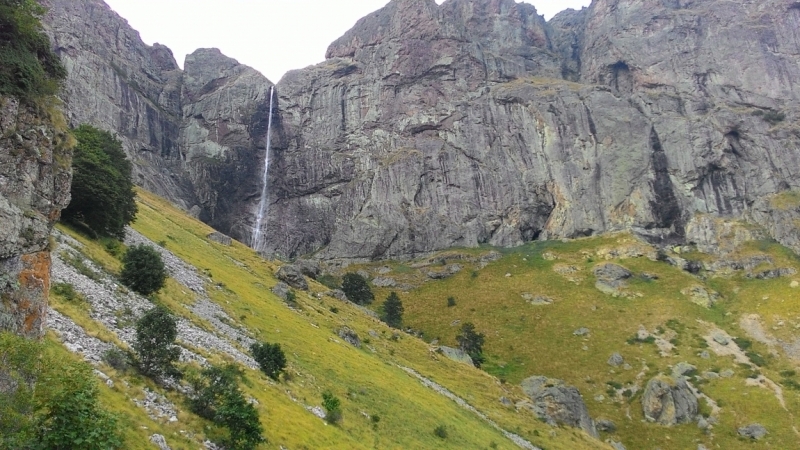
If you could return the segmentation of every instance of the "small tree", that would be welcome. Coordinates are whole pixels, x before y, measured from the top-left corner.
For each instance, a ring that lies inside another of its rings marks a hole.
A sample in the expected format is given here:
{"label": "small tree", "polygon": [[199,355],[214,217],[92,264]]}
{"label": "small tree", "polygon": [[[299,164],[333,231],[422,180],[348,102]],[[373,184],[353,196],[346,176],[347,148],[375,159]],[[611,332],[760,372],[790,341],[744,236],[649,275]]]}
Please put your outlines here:
{"label": "small tree", "polygon": [[467,353],[472,359],[475,366],[479,368],[485,359],[482,354],[482,349],[485,339],[484,334],[476,332],[474,324],[470,322],[466,322],[462,326],[459,333],[456,338],[459,345],[460,349]]}
{"label": "small tree", "polygon": [[136,323],[136,340],[132,346],[137,354],[137,364],[141,372],[146,376],[157,377],[168,375],[172,376],[180,374],[174,366],[180,355],[180,348],[174,345],[177,335],[177,326],[176,321],[172,314],[164,306],[157,306],[143,315]]}
{"label": "small tree", "polygon": [[357,273],[347,273],[343,276],[342,289],[349,300],[357,304],[362,305],[372,304],[374,296],[365,278]]}
{"label": "small tree", "polygon": [[341,402],[335,395],[329,391],[325,391],[322,395],[323,398],[322,405],[326,412],[325,420],[330,423],[337,423],[342,419]]}
{"label": "small tree", "polygon": [[164,286],[167,275],[164,264],[159,253],[153,247],[142,244],[130,247],[123,258],[123,268],[120,275],[120,281],[133,290],[143,295],[148,295],[157,291]]}
{"label": "small tree", "polygon": [[402,317],[404,310],[404,308],[400,299],[396,292],[392,291],[387,298],[383,305],[384,317],[384,322],[388,324],[391,327],[396,328],[400,328],[402,324]]}
{"label": "small tree", "polygon": [[284,353],[281,348],[280,344],[260,343],[253,343],[250,348],[254,358],[261,368],[262,372],[274,380],[278,380],[280,374],[285,369],[287,361]]}
{"label": "small tree", "polygon": [[200,416],[228,429],[229,435],[225,442],[228,448],[239,450],[252,450],[260,443],[265,441],[258,413],[254,406],[247,402],[239,387],[238,381],[243,377],[243,371],[234,365],[228,365],[223,367],[213,366],[206,368],[197,376],[189,378],[193,389],[193,395],[189,402],[190,409]]}

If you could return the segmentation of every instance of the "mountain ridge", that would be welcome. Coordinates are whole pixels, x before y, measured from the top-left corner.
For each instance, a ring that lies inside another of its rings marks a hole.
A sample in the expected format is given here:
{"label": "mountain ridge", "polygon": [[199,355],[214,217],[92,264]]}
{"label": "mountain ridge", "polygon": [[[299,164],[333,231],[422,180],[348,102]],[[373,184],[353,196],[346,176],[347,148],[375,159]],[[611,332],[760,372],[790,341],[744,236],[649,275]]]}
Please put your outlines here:
{"label": "mountain ridge", "polygon": [[[536,239],[574,237],[630,229],[657,242],[685,241],[685,229],[699,212],[749,220],[766,228],[785,245],[800,250],[796,233],[784,232],[800,211],[772,209],[769,197],[798,187],[797,93],[799,41],[791,32],[800,12],[787,0],[730,3],[711,0],[678,2],[597,0],[580,11],[564,11],[546,23],[531,6],[511,0],[451,0],[444,2],[395,0],[361,20],[328,48],[325,63],[287,73],[277,84],[268,192],[271,214],[265,224],[265,253],[289,259],[312,254],[321,259],[410,258],[454,246],[496,245],[513,246]],[[68,89],[94,98],[76,74],[115,93],[94,102],[139,118],[142,128],[105,120],[82,105],[70,105],[72,121],[94,121],[121,134],[138,168],[139,183],[179,204],[219,230],[248,243],[262,182],[258,173],[263,160],[269,80],[256,76],[242,78],[214,71],[227,60],[212,58],[187,69],[208,75],[199,91],[189,88],[186,72],[177,73],[161,47],[147,49],[125,28],[130,54],[153,55],[145,66],[161,67],[163,90],[131,89],[138,81],[136,57],[112,56],[132,69],[92,79],[93,73],[108,65],[92,49],[99,44],[93,30],[69,41],[84,17],[101,7],[98,0],[73,2],[51,1],[50,28],[62,57],[72,61]],[[158,107],[124,106],[126,97]],[[118,22],[107,11],[102,22],[110,26]],[[206,95],[196,102],[192,92]]]}

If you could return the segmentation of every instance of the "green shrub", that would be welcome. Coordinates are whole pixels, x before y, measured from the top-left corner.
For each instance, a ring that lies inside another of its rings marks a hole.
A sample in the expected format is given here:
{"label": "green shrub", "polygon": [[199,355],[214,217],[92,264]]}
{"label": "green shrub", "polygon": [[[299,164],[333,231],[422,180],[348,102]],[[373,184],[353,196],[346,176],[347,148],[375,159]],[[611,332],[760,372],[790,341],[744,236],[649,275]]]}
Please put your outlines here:
{"label": "green shrub", "polygon": [[336,277],[330,274],[323,274],[317,278],[317,281],[330,289],[340,289],[341,285],[340,280]]}
{"label": "green shrub", "polygon": [[43,31],[40,18],[46,10],[33,0],[0,0],[0,94],[15,96],[27,102],[36,98],[56,94],[67,74],[57,55],[52,51],[50,41]]}
{"label": "green shrub", "polygon": [[482,347],[485,341],[485,337],[484,334],[476,332],[474,324],[470,322],[466,322],[460,327],[460,332],[456,337],[459,347],[471,357],[475,366],[476,367],[480,368],[485,359],[482,353]]}
{"label": "green shrub", "polygon": [[343,278],[342,289],[349,300],[360,305],[366,305],[371,304],[374,300],[374,295],[365,278],[357,273],[346,273]]}
{"label": "green shrub", "polygon": [[73,174],[70,203],[62,213],[63,220],[81,227],[90,229],[92,233],[101,236],[124,238],[124,229],[135,217],[137,210],[134,187],[131,177],[132,165],[123,151],[121,142],[109,133],[87,125],[83,125],[72,131],[77,140],[72,162]]}
{"label": "green shrub", "polygon": [[129,355],[115,347],[104,352],[102,356],[102,360],[111,367],[119,371],[123,372],[127,370],[129,366],[130,360]]}
{"label": "green shrub", "polygon": [[335,395],[329,391],[325,391],[322,395],[322,406],[325,410],[326,413],[325,420],[330,423],[334,424],[340,422],[342,418],[341,403],[339,399]]}
{"label": "green shrub", "polygon": [[253,357],[259,365],[263,373],[274,380],[278,380],[279,376],[284,370],[287,363],[285,355],[281,348],[280,344],[260,343],[253,343],[250,347]]}
{"label": "green shrub", "polygon": [[76,303],[81,303],[86,301],[85,297],[84,297],[74,289],[73,285],[66,283],[54,283],[51,287],[51,292],[65,299],[66,301]]}
{"label": "green shrub", "polygon": [[757,353],[750,351],[744,353],[749,358],[751,362],[757,366],[762,367],[767,365],[767,360],[761,355]]}
{"label": "green shrub", "polygon": [[387,298],[383,305],[383,321],[392,328],[400,328],[402,325],[402,319],[404,308],[400,299],[396,292],[392,291]]}
{"label": "green shrub", "polygon": [[752,341],[749,340],[745,338],[739,338],[737,337],[732,339],[739,347],[739,348],[743,350],[747,350],[751,348],[752,346]]}
{"label": "green shrub", "polygon": [[448,437],[448,433],[446,427],[443,425],[438,425],[440,426],[435,427],[433,433],[438,437],[442,439],[446,439]]}
{"label": "green shrub", "polygon": [[167,275],[164,264],[159,253],[152,247],[141,244],[128,249],[123,258],[123,268],[120,275],[120,280],[124,285],[137,292],[143,295],[148,295],[159,290],[164,286]]}
{"label": "green shrub", "polygon": [[136,339],[133,345],[136,355],[136,363],[142,374],[152,377],[171,376],[176,376],[180,374],[174,366],[180,355],[180,348],[174,345],[177,335],[177,323],[172,314],[164,306],[157,306],[143,315],[136,323]]}
{"label": "green shrub", "polygon": [[81,363],[60,364],[50,380],[45,378],[44,382],[55,387],[48,394],[44,413],[38,421],[38,439],[40,448],[59,449],[103,450],[122,448],[123,444],[117,428],[117,417],[101,409],[98,403],[98,388],[89,365]]}
{"label": "green shrub", "polygon": [[448,307],[452,307],[456,306],[456,299],[453,297],[451,296],[447,298],[447,305]]}
{"label": "green shrub", "polygon": [[228,436],[224,441],[227,448],[238,450],[251,450],[264,441],[263,430],[256,408],[246,400],[239,386],[239,381],[243,376],[243,371],[234,365],[229,365],[222,367],[212,366],[205,369],[197,376],[190,377],[189,381],[193,389],[193,394],[189,401],[190,409],[197,414],[228,430]]}
{"label": "green shrub", "polygon": [[45,351],[41,343],[3,332],[0,336],[0,386],[2,390],[0,397],[0,449],[76,449],[99,450],[122,448],[122,442],[116,426],[117,419],[100,407],[98,400],[98,389],[90,365],[61,359],[57,361]]}

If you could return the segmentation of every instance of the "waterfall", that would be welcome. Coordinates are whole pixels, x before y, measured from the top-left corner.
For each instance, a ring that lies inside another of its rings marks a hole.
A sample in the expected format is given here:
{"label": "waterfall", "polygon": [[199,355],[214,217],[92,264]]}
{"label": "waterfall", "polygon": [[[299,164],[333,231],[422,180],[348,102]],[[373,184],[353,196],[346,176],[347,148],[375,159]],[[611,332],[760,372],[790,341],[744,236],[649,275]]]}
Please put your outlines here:
{"label": "waterfall", "polygon": [[263,175],[262,178],[262,189],[256,217],[256,222],[253,230],[252,237],[251,247],[257,251],[260,250],[261,245],[262,223],[267,215],[268,207],[268,176],[271,142],[271,130],[273,110],[274,86],[270,88],[269,109],[268,124],[266,138],[266,146]]}

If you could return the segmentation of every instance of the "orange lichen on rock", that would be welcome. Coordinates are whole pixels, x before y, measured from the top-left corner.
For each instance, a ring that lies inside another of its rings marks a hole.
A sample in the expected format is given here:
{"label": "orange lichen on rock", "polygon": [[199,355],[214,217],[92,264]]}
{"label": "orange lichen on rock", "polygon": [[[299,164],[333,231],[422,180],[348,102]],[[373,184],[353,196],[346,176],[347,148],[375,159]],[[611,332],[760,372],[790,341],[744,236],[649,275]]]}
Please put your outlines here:
{"label": "orange lichen on rock", "polygon": [[17,331],[24,336],[42,336],[48,302],[48,296],[50,284],[51,257],[49,252],[38,252],[21,256],[22,268],[19,277],[20,288],[15,296],[17,301],[16,309],[21,316],[21,329]]}

